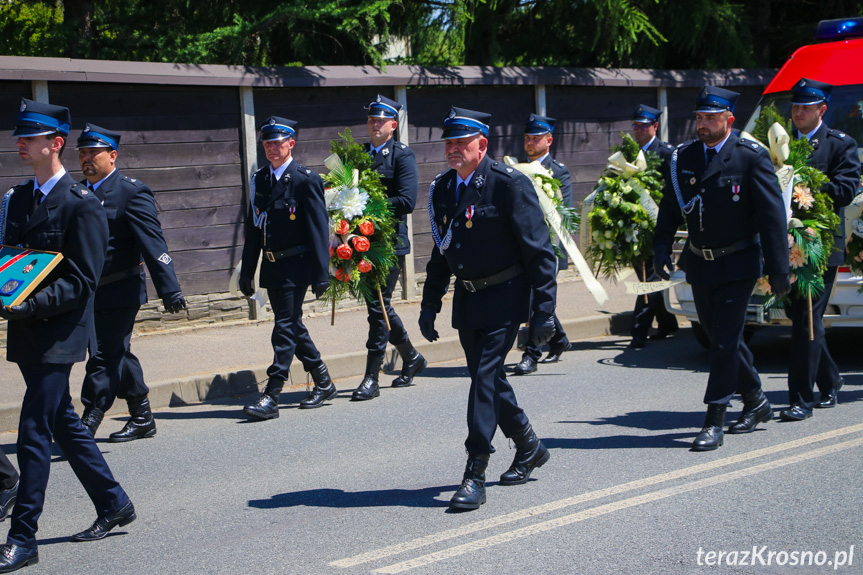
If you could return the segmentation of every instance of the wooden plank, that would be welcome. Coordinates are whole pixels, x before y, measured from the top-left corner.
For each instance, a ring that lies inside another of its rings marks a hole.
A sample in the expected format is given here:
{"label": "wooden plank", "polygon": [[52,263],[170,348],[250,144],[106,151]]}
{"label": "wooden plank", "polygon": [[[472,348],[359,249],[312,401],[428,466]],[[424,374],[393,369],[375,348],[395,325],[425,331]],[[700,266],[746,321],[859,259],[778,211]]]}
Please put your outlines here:
{"label": "wooden plank", "polygon": [[118,155],[117,167],[124,170],[144,168],[186,166],[187,165],[228,164],[240,164],[239,145],[238,141],[218,142],[211,143],[205,142],[183,143],[150,143],[142,145],[121,145]]}
{"label": "wooden plank", "polygon": [[[178,278],[183,294],[187,296],[194,295],[201,295],[213,293],[224,293],[228,292],[228,286],[230,278],[234,268],[227,269],[221,269],[194,273],[178,274]],[[152,301],[158,298],[152,285],[148,280],[148,295]]]}
{"label": "wooden plank", "polygon": [[210,188],[198,190],[162,191],[155,194],[158,211],[178,210],[194,208],[202,208],[244,205],[243,191],[241,187],[228,187],[226,188]]}
{"label": "wooden plank", "polygon": [[238,125],[239,120],[233,112],[238,108],[238,93],[235,88],[221,87],[167,86],[93,83],[58,82],[50,84],[51,103],[69,107],[73,115],[73,121],[82,125],[90,117],[112,117],[123,118],[130,110],[139,116],[151,116],[159,118],[172,117],[179,118],[204,115],[213,116],[234,117],[234,124]]}
{"label": "wooden plank", "polygon": [[211,226],[227,224],[238,224],[244,221],[244,206],[237,205],[233,206],[222,206],[194,209],[166,211],[161,213],[159,217],[164,230],[188,227],[194,227]]}
{"label": "wooden plank", "polygon": [[172,229],[164,229],[165,238],[171,251],[180,251],[204,248],[223,248],[243,245],[243,221],[233,223],[195,227],[188,226]]}
{"label": "wooden plank", "polygon": [[[222,165],[187,166],[164,168],[152,168],[123,170],[128,177],[139,179],[147,184],[154,192],[167,191],[205,189],[216,187],[242,186],[242,167],[238,164]],[[72,175],[77,178],[81,173]]]}
{"label": "wooden plank", "polygon": [[234,246],[234,247],[192,250],[172,252],[175,268],[178,274],[187,274],[220,270],[233,269],[240,260],[242,253],[242,246]]}

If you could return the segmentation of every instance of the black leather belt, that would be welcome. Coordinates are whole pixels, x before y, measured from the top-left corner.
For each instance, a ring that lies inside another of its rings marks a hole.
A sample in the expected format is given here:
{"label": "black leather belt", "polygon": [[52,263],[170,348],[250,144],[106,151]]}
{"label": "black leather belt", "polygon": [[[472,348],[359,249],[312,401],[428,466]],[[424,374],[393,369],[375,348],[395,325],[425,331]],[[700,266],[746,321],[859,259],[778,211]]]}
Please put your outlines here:
{"label": "black leather belt", "polygon": [[103,276],[99,280],[97,286],[98,287],[117,282],[141,274],[143,262],[142,262],[133,267],[129,268]]}
{"label": "black leather belt", "polygon": [[488,277],[474,280],[460,280],[468,292],[474,293],[480,290],[500,284],[516,277],[525,271],[521,264],[516,264]]}
{"label": "black leather belt", "polygon": [[278,260],[301,254],[310,250],[307,244],[297,246],[284,250],[275,252],[269,251],[264,251],[264,255],[269,262],[274,262]]}
{"label": "black leather belt", "polygon": [[689,243],[689,248],[691,252],[707,261],[712,261],[717,258],[737,252],[760,243],[760,236],[757,234],[751,237],[741,240],[727,246],[720,248],[705,248],[701,249],[697,248],[691,243]]}

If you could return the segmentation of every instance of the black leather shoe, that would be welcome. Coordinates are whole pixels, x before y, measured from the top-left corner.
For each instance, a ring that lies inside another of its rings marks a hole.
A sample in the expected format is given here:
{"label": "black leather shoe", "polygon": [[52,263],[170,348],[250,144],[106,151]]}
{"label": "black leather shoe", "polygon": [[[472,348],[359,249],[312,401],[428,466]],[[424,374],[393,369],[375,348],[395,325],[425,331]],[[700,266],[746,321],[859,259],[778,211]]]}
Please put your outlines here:
{"label": "black leather shoe", "polygon": [[299,409],[310,409],[319,407],[326,401],[336,396],[337,394],[337,389],[331,381],[329,386],[325,388],[314,386],[309,396],[300,401]]}
{"label": "black leather shoe", "polygon": [[532,373],[537,371],[537,362],[532,357],[528,356],[523,356],[522,360],[516,365],[513,371],[514,375],[524,375]]}
{"label": "black leather shoe", "polygon": [[0,491],[0,521],[4,520],[10,515],[12,507],[13,507],[16,501],[19,482],[16,481],[16,483],[12,488]]}
{"label": "black leather shoe", "polygon": [[633,337],[629,343],[628,347],[634,349],[639,349],[644,348],[647,344],[647,340],[642,337]]}
{"label": "black leather shoe", "polygon": [[487,467],[489,455],[484,455],[469,457],[463,477],[462,483],[460,487],[452,497],[450,503],[450,509],[462,511],[478,509],[482,504],[486,502],[485,479],[485,471]]}
{"label": "black leather shoe", "polygon": [[81,542],[86,541],[91,541],[103,539],[113,528],[118,526],[122,527],[132,522],[137,518],[134,507],[131,501],[118,511],[97,519],[91,527],[86,530],[72,536],[72,540]]}
{"label": "black leather shoe", "polygon": [[352,401],[363,401],[372,399],[380,396],[379,385],[377,379],[371,377],[367,374],[358,387],[352,394]]}
{"label": "black leather shoe", "polygon": [[831,408],[836,406],[838,402],[838,393],[844,384],[844,378],[840,378],[840,379],[836,386],[829,392],[821,394],[819,402],[814,406],[817,408]]}
{"label": "black leather shoe", "polygon": [[749,433],[755,430],[758,423],[766,422],[772,420],[772,406],[763,394],[760,394],[761,402],[748,404],[744,402],[744,408],[737,422],[729,426],[728,433],[733,434],[742,434]]}
{"label": "black leather shoe", "polygon": [[696,437],[692,445],[692,451],[707,451],[714,450],[723,445],[724,441],[724,435],[723,428],[719,426],[705,426]]}
{"label": "black leather shoe", "polygon": [[252,418],[264,420],[269,419],[274,419],[279,417],[278,403],[274,398],[264,392],[257,401],[243,408],[243,413]]}
{"label": "black leather shoe", "polygon": [[533,469],[540,467],[546,463],[550,457],[550,453],[528,424],[521,433],[513,438],[517,448],[514,459],[508,470],[501,475],[499,483],[503,485],[518,485],[527,482]]}
{"label": "black leather shoe", "polygon": [[427,361],[412,345],[409,340],[404,343],[396,346],[396,347],[403,361],[403,365],[400,375],[391,382],[392,387],[406,387],[411,385],[413,378],[427,366]]}
{"label": "black leather shoe", "polygon": [[130,414],[130,418],[120,431],[110,434],[108,441],[114,443],[131,441],[136,439],[149,438],[156,435],[156,424],[150,408],[149,398],[145,397],[143,399],[137,400],[129,400],[128,403]]}
{"label": "black leather shoe", "polygon": [[676,325],[670,328],[664,328],[660,327],[657,332],[649,336],[649,339],[654,340],[660,340],[664,339],[678,331],[679,327]]}
{"label": "black leather shoe", "polygon": [[560,361],[563,353],[569,349],[569,341],[563,344],[549,344],[549,350],[548,354],[545,358],[541,359],[539,363],[554,363]]}
{"label": "black leather shoe", "polygon": [[82,424],[92,437],[96,437],[94,436],[104,417],[104,411],[96,407],[86,407],[83,413],[81,420]]}
{"label": "black leather shoe", "polygon": [[780,412],[780,418],[784,421],[790,422],[795,421],[801,421],[810,418],[813,413],[812,409],[800,404],[796,404]]}
{"label": "black leather shoe", "polygon": [[39,561],[38,548],[27,548],[12,544],[4,544],[0,546],[0,573],[7,573],[12,572],[24,567],[37,564]]}

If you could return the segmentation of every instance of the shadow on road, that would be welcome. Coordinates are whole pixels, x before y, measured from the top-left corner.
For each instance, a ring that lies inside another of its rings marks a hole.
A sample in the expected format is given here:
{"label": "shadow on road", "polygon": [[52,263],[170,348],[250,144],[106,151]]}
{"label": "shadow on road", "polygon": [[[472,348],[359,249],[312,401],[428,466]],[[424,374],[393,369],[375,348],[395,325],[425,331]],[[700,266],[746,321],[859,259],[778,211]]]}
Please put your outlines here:
{"label": "shadow on road", "polygon": [[310,507],[352,508],[375,507],[447,507],[450,503],[434,499],[443,493],[457,490],[459,485],[430,487],[413,490],[407,489],[391,489],[349,492],[338,489],[325,488],[278,494],[268,499],[249,500],[249,507],[261,509],[271,509],[303,506]]}

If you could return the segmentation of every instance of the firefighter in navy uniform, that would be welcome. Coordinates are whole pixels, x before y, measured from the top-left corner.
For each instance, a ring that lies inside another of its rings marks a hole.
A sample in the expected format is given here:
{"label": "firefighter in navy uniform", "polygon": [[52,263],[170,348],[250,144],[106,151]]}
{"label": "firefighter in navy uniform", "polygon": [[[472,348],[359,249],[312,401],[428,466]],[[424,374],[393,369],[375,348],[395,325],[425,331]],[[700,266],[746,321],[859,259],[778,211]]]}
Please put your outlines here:
{"label": "firefighter in navy uniform", "polygon": [[[792,120],[795,126],[794,137],[808,139],[813,148],[808,164],[824,172],[830,180],[820,188],[832,198],[834,211],[840,216],[840,223],[834,231],[835,251],[829,255],[826,271],[823,276],[825,290],[812,300],[813,339],[809,335],[809,308],[807,300],[794,294],[790,299],[788,314],[792,321],[791,355],[788,374],[789,408],[780,412],[780,419],[787,421],[799,421],[811,417],[814,407],[829,408],[836,405],[838,392],[844,381],[826,345],[823,317],[835,282],[837,267],[844,262],[845,249],[844,208],[851,203],[858,190],[861,170],[856,141],[846,134],[829,128],[822,119],[832,92],[831,85],[802,77],[792,89]],[[817,383],[821,399],[816,403],[813,391],[813,382]]]}
{"label": "firefighter in navy uniform", "polygon": [[300,409],[315,408],[336,395],[337,391],[302,319],[302,304],[310,285],[318,298],[328,289],[329,218],[324,199],[323,181],[318,174],[300,165],[292,156],[297,122],[272,115],[260,128],[261,140],[269,165],[257,171],[253,176],[250,207],[245,224],[245,240],[238,286],[241,292],[249,298],[254,292],[253,278],[261,254],[260,284],[267,289],[275,318],[271,341],[274,351],[274,359],[267,371],[268,381],[265,390],[258,400],[242,409],[245,414],[256,419],[270,419],[279,417],[278,400],[284,384],[290,373],[290,365],[295,354],[312,377],[315,385],[308,397],[300,401]]}
{"label": "firefighter in navy uniform", "polygon": [[781,191],[768,154],[758,143],[738,137],[730,130],[734,120],[733,109],[739,94],[721,88],[705,87],[697,97],[695,111],[698,140],[679,146],[674,152],[665,177],[666,187],[660,205],[654,240],[654,270],[665,280],[672,270],[671,251],[675,233],[686,218],[690,238],[684,249],[686,280],[691,284],[698,318],[710,338],[709,375],[704,401],[708,408],[703,428],[693,442],[693,451],[714,450],[723,444],[726,407],[736,391],[742,395],[743,410],[737,422],[729,427],[729,433],[747,433],[772,417],[772,408],[763,393],[759,376],[753,364],[753,355],[742,339],[746,309],[757,279],[766,271],[774,295],[781,297],[790,292],[786,213]]}
{"label": "firefighter in navy uniform", "polygon": [[404,265],[405,256],[411,252],[407,226],[407,215],[413,211],[417,200],[418,184],[418,175],[415,155],[408,146],[395,140],[394,133],[398,126],[398,114],[402,105],[379,94],[368,106],[367,130],[371,141],[365,148],[373,157],[373,169],[380,174],[397,222],[395,252],[398,258],[398,264],[393,266],[381,291],[390,327],[388,331],[379,300],[367,301],[369,330],[366,346],[368,351],[365,377],[352,395],[353,401],[366,400],[379,396],[379,372],[384,359],[387,341],[395,346],[403,361],[401,373],[392,383],[393,387],[410,387],[414,377],[428,365],[423,356],[416,351],[402,322],[390,304],[392,296]]}
{"label": "firefighter in navy uniform", "polygon": [[528,319],[532,307],[531,335],[541,346],[553,336],[556,287],[555,274],[556,260],[548,231],[531,181],[525,176],[487,156],[489,114],[453,107],[443,125],[447,162],[451,169],[437,176],[430,187],[430,218],[435,244],[428,264],[419,322],[422,335],[432,342],[439,337],[433,326],[452,276],[456,276],[451,325],[458,330],[471,379],[467,412],[468,436],[465,442],[468,458],[462,484],[449,503],[452,509],[477,509],[485,500],[485,471],[493,449],[492,442],[497,426],[517,445],[513,463],[500,479],[502,486],[526,483],[532,470],[544,464],[550,456],[519,406],[505,374],[504,361],[517,336],[519,325]]}
{"label": "firefighter in navy uniform", "polygon": [[[572,208],[574,203],[570,172],[565,165],[552,158],[549,152],[556,120],[554,118],[531,114],[525,124],[524,141],[524,148],[530,162],[539,161],[542,166],[549,171],[552,177],[560,181],[561,198],[565,205]],[[515,366],[513,373],[519,376],[537,371],[537,363],[553,363],[559,361],[562,353],[569,349],[569,341],[556,314],[552,317],[555,325],[555,332],[548,344],[549,350],[547,357],[541,360],[541,347],[531,340],[526,343],[525,351],[520,362]],[[568,259],[565,251],[558,261],[558,270],[568,268]]]}
{"label": "firefighter in navy uniform", "polygon": [[[647,295],[646,302],[644,296],[637,296],[633,316],[633,322],[629,347],[634,348],[643,348],[647,342],[649,330],[655,317],[659,329],[650,339],[664,339],[678,330],[677,318],[666,309],[662,292],[656,292]],[[639,105],[634,111],[632,119],[632,136],[644,152],[655,152],[663,161],[663,170],[674,150],[674,146],[660,140],[657,136],[661,111],[646,105]],[[652,282],[660,279],[653,269],[653,263],[652,259],[645,262],[644,269],[639,266],[634,266],[634,270],[640,282]]]}
{"label": "firefighter in navy uniform", "polygon": [[95,296],[94,313],[97,347],[87,363],[81,398],[85,407],[81,421],[93,436],[117,396],[127,401],[130,417],[123,429],[108,436],[110,442],[123,442],[155,435],[156,429],[140,362],[130,349],[130,342],[136,316],[140,308],[147,301],[144,262],[167,313],[178,313],[186,306],[157,214],[153,192],[140,181],[126,177],[115,166],[121,134],[87,123],[77,142],[80,165],[86,179],[80,183],[88,186],[102,202],[108,221],[109,235],[107,255]]}
{"label": "firefighter in navy uniform", "polygon": [[60,162],[71,122],[68,108],[23,99],[13,135],[18,137],[17,146],[20,159],[34,170],[34,179],[17,186],[4,198],[6,217],[2,243],[63,254],[63,259],[46,277],[40,287],[18,306],[0,306],[0,317],[8,319],[7,359],[18,364],[26,385],[18,430],[17,455],[21,478],[6,544],[0,546],[0,572],[10,572],[39,561],[36,532],[44,502],[52,455],[52,440],[57,443],[96,508],[97,518],[91,527],[71,537],[79,542],[104,538],[110,530],[136,520],[134,505],[113,475],[92,436],[84,428],[72,405],[68,381],[73,364],[84,359],[93,324],[93,297],[104,262],[108,238],[106,215],[97,197],[72,179]]}

